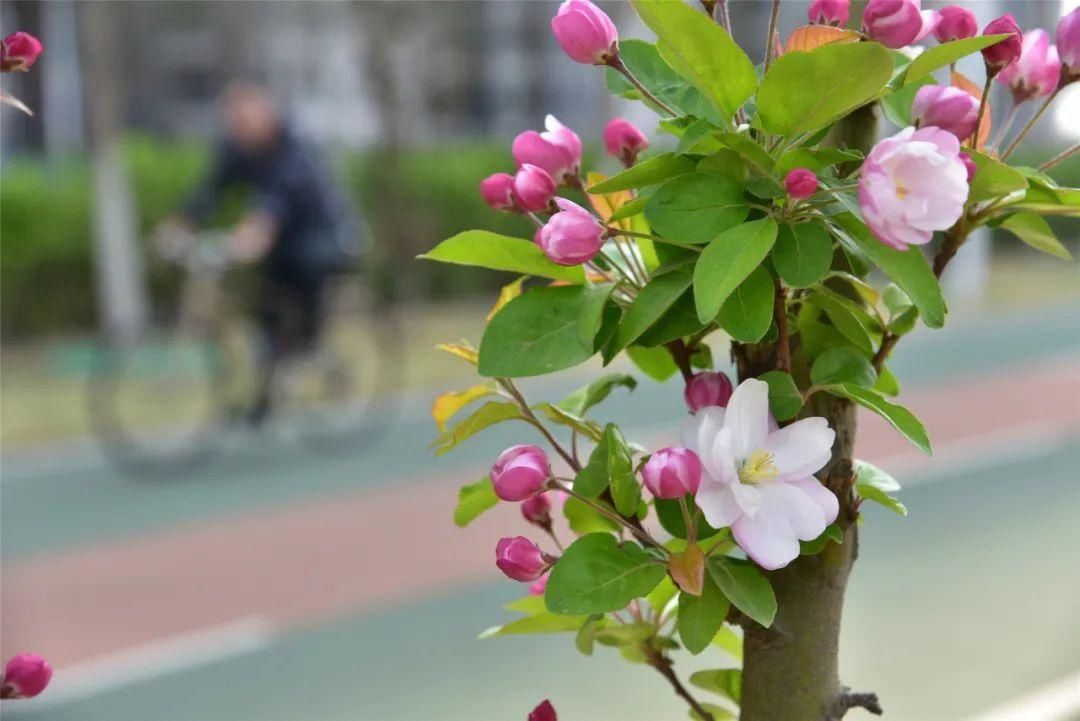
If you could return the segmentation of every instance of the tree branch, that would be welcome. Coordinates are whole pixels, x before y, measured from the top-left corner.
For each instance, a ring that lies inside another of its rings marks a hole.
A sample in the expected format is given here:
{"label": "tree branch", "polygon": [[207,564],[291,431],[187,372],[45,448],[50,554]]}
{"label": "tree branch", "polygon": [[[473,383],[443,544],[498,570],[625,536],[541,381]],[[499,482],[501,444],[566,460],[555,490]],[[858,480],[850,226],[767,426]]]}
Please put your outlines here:
{"label": "tree branch", "polygon": [[665,345],[679,369],[685,381],[689,381],[694,374],[693,368],[691,362],[692,352],[681,339],[668,343]]}
{"label": "tree branch", "polygon": [[672,660],[650,648],[646,650],[649,665],[655,668],[671,685],[676,694],[686,702],[702,721],[714,721],[714,716],[697,701],[682,683],[673,670]]}
{"label": "tree branch", "polygon": [[787,373],[791,373],[791,355],[787,314],[786,292],[781,280],[777,277],[775,285],[774,317],[778,331],[778,337],[776,349],[776,369]]}
{"label": "tree branch", "polygon": [[872,692],[852,692],[846,688],[838,701],[834,718],[841,719],[851,708],[862,708],[866,710],[870,713],[879,716],[883,714],[883,709],[880,704],[877,694]]}

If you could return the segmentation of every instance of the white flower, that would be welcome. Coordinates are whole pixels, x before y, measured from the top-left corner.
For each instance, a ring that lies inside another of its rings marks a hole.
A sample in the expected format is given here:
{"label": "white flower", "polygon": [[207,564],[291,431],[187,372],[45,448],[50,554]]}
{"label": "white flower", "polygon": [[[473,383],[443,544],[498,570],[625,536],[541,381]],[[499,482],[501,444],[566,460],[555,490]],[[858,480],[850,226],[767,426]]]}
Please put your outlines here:
{"label": "white flower", "polygon": [[704,474],[695,500],[709,523],[717,528],[730,526],[736,543],[759,565],[770,570],[784,567],[800,554],[799,542],[817,538],[838,515],[838,499],[812,475],[829,461],[835,434],[823,417],[805,418],[779,429],[769,413],[768,384],[756,379],[747,379],[738,386],[726,408],[708,407],[697,412],[683,430],[683,444],[699,456]]}

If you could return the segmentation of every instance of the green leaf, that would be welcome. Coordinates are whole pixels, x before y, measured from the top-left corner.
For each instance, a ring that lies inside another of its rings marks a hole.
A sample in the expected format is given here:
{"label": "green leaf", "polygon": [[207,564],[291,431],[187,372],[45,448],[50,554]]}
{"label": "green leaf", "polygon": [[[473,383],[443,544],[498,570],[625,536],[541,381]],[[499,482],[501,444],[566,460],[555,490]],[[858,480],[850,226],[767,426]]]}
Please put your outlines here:
{"label": "green leaf", "polygon": [[776,223],[770,218],[763,219],[740,225],[719,235],[705,248],[695,267],[693,282],[695,300],[699,319],[705,324],[715,318],[726,299],[767,256],[775,241],[777,233]]}
{"label": "green leaf", "polygon": [[443,433],[433,442],[432,447],[436,448],[436,455],[441,456],[481,430],[503,421],[515,419],[524,419],[515,403],[490,401],[480,407],[468,417]]}
{"label": "green leaf", "polygon": [[577,498],[568,497],[563,504],[563,513],[572,531],[577,534],[582,535],[590,533],[607,532],[618,530],[620,525]]}
{"label": "green leaf", "polygon": [[489,628],[479,635],[480,640],[497,636],[543,634],[577,631],[585,621],[585,615],[560,615],[553,613],[541,613],[534,615],[516,619],[506,624]]}
{"label": "green leaf", "polygon": [[902,406],[891,403],[875,391],[849,383],[842,383],[825,387],[828,392],[847,398],[872,411],[886,420],[903,435],[927,455],[932,455],[931,442],[924,426],[915,415]]}
{"label": "green leaf", "polygon": [[1027,180],[1022,173],[1006,164],[988,156],[981,152],[970,151],[970,155],[977,166],[976,173],[971,183],[969,193],[969,202],[991,200],[1016,192],[1024,190],[1028,187]]}
{"label": "green leaf", "polygon": [[542,413],[549,421],[571,428],[580,433],[585,437],[595,441],[601,439],[603,432],[602,428],[594,421],[589,420],[569,412],[551,403],[544,402],[532,406],[533,410]]}
{"label": "green leaf", "polygon": [[[654,502],[654,506],[658,520],[662,528],[673,537],[684,540],[688,538],[685,520],[678,499],[663,499],[657,498]],[[697,524],[697,538],[703,540],[715,536],[720,530],[711,527],[703,516],[699,514]]]}
{"label": "green leaf", "polygon": [[715,557],[710,559],[707,568],[719,588],[735,607],[767,629],[772,623],[777,609],[776,599],[770,583],[752,563],[726,557]]}
{"label": "green leaf", "polygon": [[696,333],[703,328],[703,324],[698,320],[692,292],[688,289],[676,301],[649,329],[638,338],[636,343],[643,346],[650,347],[662,346],[667,343]]}
{"label": "green leaf", "polygon": [[475,483],[463,485],[459,490],[457,504],[454,513],[454,523],[459,527],[465,527],[486,511],[496,506],[499,500],[494,491],[489,477],[486,476]]}
{"label": "green leaf", "polygon": [[827,44],[810,52],[792,52],[784,54],[774,62],[761,84],[756,100],[758,117],[765,129],[788,137],[824,127],[875,98],[890,80],[893,68],[892,57],[887,49],[876,43]]}
{"label": "green leaf", "polygon": [[613,224],[617,221],[636,216],[642,213],[648,200],[648,196],[640,196],[620,206],[608,219],[608,224]]}
{"label": "green leaf", "polygon": [[852,348],[840,346],[827,350],[815,359],[811,368],[810,376],[812,384],[821,386],[839,383],[850,383],[869,388],[873,387],[877,380],[877,373],[869,359],[863,354]]}
{"label": "green leaf", "polygon": [[557,404],[562,409],[577,416],[582,416],[592,407],[598,404],[607,398],[615,387],[625,387],[632,391],[637,387],[637,382],[631,375],[620,373],[614,373],[605,375],[574,391]]}
{"label": "green leaf", "polygon": [[714,124],[705,119],[698,119],[689,125],[682,134],[675,150],[676,154],[683,155],[693,152],[697,153],[708,152],[719,149],[717,142],[709,136],[717,129]]}
{"label": "green leaf", "polygon": [[925,324],[933,329],[944,326],[946,309],[940,286],[929,265],[917,247],[901,251],[889,247],[874,238],[867,227],[852,215],[844,214],[835,217],[846,232],[841,238],[849,240],[875,264],[913,300]]}
{"label": "green leaf", "polygon": [[741,669],[735,668],[726,669],[704,670],[693,673],[689,679],[692,684],[702,689],[729,699],[739,705],[741,698],[742,674]]}
{"label": "green leaf", "polygon": [[764,373],[758,378],[769,385],[769,398],[770,410],[777,421],[785,421],[795,417],[801,411],[803,404],[803,397],[791,375],[782,371],[775,370]]}
{"label": "green leaf", "polygon": [[619,544],[613,536],[605,533],[593,533],[581,537],[568,547],[551,571],[545,594],[548,611],[558,614],[582,614],[605,613],[622,609],[634,599],[648,594],[666,575],[664,566],[634,543]]}
{"label": "green leaf", "polygon": [[822,551],[829,541],[833,541],[839,544],[843,543],[843,533],[835,523],[827,526],[820,536],[810,541],[800,541],[801,555],[817,555]]}
{"label": "green leaf", "polygon": [[811,286],[820,281],[828,271],[831,265],[833,256],[832,239],[826,230],[819,225],[811,223],[802,223],[794,226],[781,225],[778,232],[776,242],[772,252],[773,263],[781,279],[788,285],[795,288],[803,288]]}
{"label": "green leaf", "polygon": [[542,595],[534,595],[530,594],[507,603],[502,608],[526,615],[534,615],[546,612],[546,607]]}
{"label": "green leaf", "polygon": [[679,591],[670,577],[666,575],[663,580],[646,596],[646,600],[650,608],[658,613],[662,612]]}
{"label": "green leaf", "polygon": [[688,268],[680,268],[673,271],[656,276],[641,289],[620,323],[612,343],[605,351],[605,358],[611,358],[636,340],[660,319],[692,284],[693,278]]}
{"label": "green leaf", "polygon": [[[736,717],[730,710],[714,704],[706,703],[700,704],[710,715],[712,721],[736,721]],[[688,713],[689,717],[692,721],[706,721],[703,717],[693,709],[689,709]]]}
{"label": "green leaf", "polygon": [[715,581],[706,572],[701,596],[694,596],[688,593],[683,593],[679,595],[677,625],[679,634],[685,648],[693,654],[697,655],[707,648],[712,640],[723,625],[729,609],[730,603],[717,586]]}
{"label": "green leaf", "polygon": [[999,35],[981,35],[948,42],[933,46],[925,50],[908,65],[903,81],[905,85],[917,80],[940,68],[944,67],[994,44],[1008,36],[1000,33]]}
{"label": "green leaf", "polygon": [[594,498],[600,495],[610,483],[617,510],[624,515],[630,515],[636,512],[639,493],[637,482],[634,476],[631,453],[618,427],[613,424],[608,424],[601,439],[591,454],[588,463],[576,475],[574,488],[577,493],[588,498]]}
{"label": "green leaf", "polygon": [[575,645],[579,652],[586,656],[593,656],[594,644],[598,628],[602,623],[605,617],[600,614],[591,614],[581,627],[575,639]]}
{"label": "green leaf", "polygon": [[856,490],[862,498],[873,501],[880,504],[899,515],[906,516],[908,511],[905,505],[888,494],[900,490],[900,485],[891,475],[877,467],[863,461],[855,460],[856,478]]}
{"label": "green leaf", "polygon": [[732,626],[728,625],[723,627],[713,640],[711,645],[721,649],[729,655],[736,661],[741,662],[743,658],[743,638]]}
{"label": "green leaf", "polygon": [[706,16],[681,3],[661,0],[633,0],[633,6],[646,25],[658,35],[658,46],[661,54],[671,67],[709,99],[727,121],[753,94],[757,86],[755,70],[751,61],[725,30]]}
{"label": "green leaf", "polygon": [[577,327],[578,337],[581,345],[586,348],[593,347],[596,336],[601,327],[604,315],[604,311],[614,287],[613,282],[590,286],[584,286],[583,295]]}
{"label": "green leaf", "polygon": [[581,267],[567,267],[558,265],[547,259],[542,250],[533,241],[505,236],[482,230],[470,230],[458,234],[445,240],[427,253],[418,256],[419,258],[454,264],[480,267],[579,283],[583,282],[584,274]]}
{"label": "green leaf", "polygon": [[640,346],[632,346],[626,350],[627,355],[638,369],[657,382],[663,382],[678,372],[678,368],[667,349],[663,347],[648,348]]}
{"label": "green leaf", "polygon": [[724,302],[717,317],[717,322],[734,340],[749,343],[756,343],[766,335],[773,321],[774,297],[775,291],[772,276],[764,267],[759,265],[741,282]]}
{"label": "green leaf", "polygon": [[742,195],[742,190],[736,182],[725,176],[709,173],[696,173],[669,180],[651,196],[645,207],[645,216],[656,233],[679,242],[698,244],[706,243],[712,240],[720,233],[741,223],[748,216],[749,208]]}
{"label": "green leaf", "polygon": [[878,377],[873,389],[887,396],[897,396],[900,391],[900,386],[899,381],[895,375],[887,365],[881,367]]}
{"label": "green leaf", "polygon": [[1064,260],[1071,260],[1071,255],[1067,248],[1060,242],[1047,222],[1041,216],[1028,212],[1014,214],[1006,219],[1000,227],[1010,231],[1028,245],[1038,250]]}
{"label": "green leaf", "polygon": [[665,182],[677,177],[690,174],[695,172],[695,163],[688,158],[671,154],[664,154],[641,161],[632,167],[588,188],[589,194],[604,194],[623,190],[636,189]]}
{"label": "green leaf", "polygon": [[879,103],[887,119],[897,127],[904,128],[913,124],[911,120],[911,110],[915,96],[921,87],[935,82],[932,77],[926,76],[882,97]]}
{"label": "green leaf", "polygon": [[725,133],[716,137],[719,141],[735,152],[765,175],[771,175],[776,163],[764,148],[748,136],[740,133]]}
{"label": "green leaf", "polygon": [[534,288],[510,302],[494,316],[485,329],[479,352],[478,372],[485,377],[521,377],[541,375],[574,366],[593,356],[593,348],[582,345],[578,335],[578,323],[585,291],[581,286],[565,287]]}
{"label": "green leaf", "polygon": [[[696,89],[680,76],[661,56],[655,45],[638,39],[620,40],[619,52],[621,60],[638,81],[656,97],[669,106],[683,111],[686,115],[711,120],[722,125],[723,120],[716,108]],[[642,97],[639,91],[622,75],[611,68],[605,68],[607,86],[611,92],[630,98],[638,98],[657,111],[661,109]]]}

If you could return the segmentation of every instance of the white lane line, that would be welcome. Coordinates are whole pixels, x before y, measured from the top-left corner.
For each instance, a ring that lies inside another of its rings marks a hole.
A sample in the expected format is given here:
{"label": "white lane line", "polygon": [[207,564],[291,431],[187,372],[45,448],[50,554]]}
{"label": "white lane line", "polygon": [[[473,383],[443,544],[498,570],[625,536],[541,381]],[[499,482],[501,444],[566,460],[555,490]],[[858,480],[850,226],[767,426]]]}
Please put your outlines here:
{"label": "white lane line", "polygon": [[969,721],[1072,721],[1080,711],[1080,670],[1006,704],[969,719]]}
{"label": "white lane line", "polygon": [[217,662],[266,648],[275,640],[277,632],[268,620],[259,616],[247,616],[231,622],[142,644],[58,670],[47,691],[39,697],[19,702],[20,710],[29,711],[73,703],[125,686]]}

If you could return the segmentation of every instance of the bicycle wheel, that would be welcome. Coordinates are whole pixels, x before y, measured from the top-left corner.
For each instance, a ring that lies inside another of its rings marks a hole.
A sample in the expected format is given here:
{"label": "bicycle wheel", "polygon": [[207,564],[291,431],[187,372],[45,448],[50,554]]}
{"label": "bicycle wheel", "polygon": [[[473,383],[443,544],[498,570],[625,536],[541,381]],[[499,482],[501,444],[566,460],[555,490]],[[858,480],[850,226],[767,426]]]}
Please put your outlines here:
{"label": "bicycle wheel", "polygon": [[107,456],[121,471],[141,477],[172,476],[208,460],[216,449],[216,438],[229,412],[237,364],[231,343],[218,330],[167,328],[151,328],[133,340],[106,345],[99,353],[95,371],[91,376],[88,396],[91,426]]}
{"label": "bicycle wheel", "polygon": [[357,275],[348,275],[336,279],[327,290],[327,313],[317,349],[305,357],[286,362],[280,373],[280,385],[284,422],[293,426],[297,437],[306,444],[321,449],[354,449],[375,441],[392,426],[396,418],[404,366],[402,334],[396,314],[388,307],[381,307],[371,302],[367,287]]}

